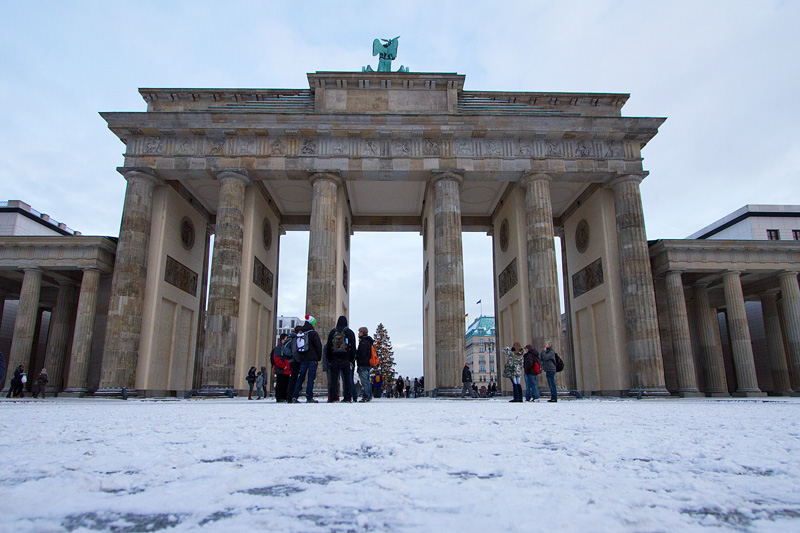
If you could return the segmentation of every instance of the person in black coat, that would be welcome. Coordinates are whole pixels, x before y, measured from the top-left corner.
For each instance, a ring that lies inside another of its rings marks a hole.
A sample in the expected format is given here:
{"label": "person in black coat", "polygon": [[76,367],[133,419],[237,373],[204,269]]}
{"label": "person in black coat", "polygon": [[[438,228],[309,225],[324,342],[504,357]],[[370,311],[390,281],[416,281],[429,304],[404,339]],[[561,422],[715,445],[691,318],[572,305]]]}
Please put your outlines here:
{"label": "person in black coat", "polygon": [[24,397],[23,388],[22,376],[24,375],[24,369],[23,365],[19,365],[14,371],[14,375],[10,383],[9,390],[6,398],[19,397]]}
{"label": "person in black coat", "polygon": [[352,377],[352,371],[355,362],[356,346],[355,333],[348,327],[347,318],[343,315],[338,318],[336,327],[330,331],[326,345],[326,351],[329,373],[329,402],[339,401],[339,375],[341,374],[344,387],[344,402],[352,402],[355,398]]}
{"label": "person in black coat", "polygon": [[[306,403],[317,403],[313,396],[314,383],[319,362],[322,358],[323,349],[320,337],[314,327],[316,320],[312,315],[305,315],[305,321],[300,331],[308,347],[306,351],[302,353],[300,365],[293,391],[290,385],[290,391],[293,394],[289,401],[297,403],[303,383],[307,375],[306,396]],[[297,345],[297,336],[294,341]]]}
{"label": "person in black coat", "polygon": [[463,398],[466,393],[469,392],[472,398],[476,398],[477,394],[474,390],[472,386],[472,374],[469,367],[469,365],[467,362],[462,370],[462,385],[461,398]]}
{"label": "person in black coat", "polygon": [[372,398],[372,389],[370,376],[371,370],[370,359],[372,354],[373,340],[368,334],[368,329],[365,327],[360,327],[358,331],[359,338],[359,342],[356,355],[356,361],[358,368],[358,373],[362,388],[362,402],[369,402]]}
{"label": "person in black coat", "polygon": [[540,397],[540,392],[538,386],[538,375],[541,371],[541,362],[539,352],[529,344],[525,346],[524,363],[524,375],[526,386],[526,401],[537,401]]}

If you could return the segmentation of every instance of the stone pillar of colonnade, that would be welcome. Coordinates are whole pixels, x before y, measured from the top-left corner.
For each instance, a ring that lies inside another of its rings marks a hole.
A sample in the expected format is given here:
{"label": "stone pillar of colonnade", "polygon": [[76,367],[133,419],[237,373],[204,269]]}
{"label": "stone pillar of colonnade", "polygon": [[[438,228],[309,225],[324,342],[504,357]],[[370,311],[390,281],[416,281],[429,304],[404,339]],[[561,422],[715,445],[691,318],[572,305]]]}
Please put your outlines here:
{"label": "stone pillar of colonnade", "polygon": [[561,246],[562,268],[562,278],[563,294],[565,309],[566,333],[565,344],[561,348],[568,356],[570,360],[565,360],[565,364],[567,372],[566,379],[566,385],[568,389],[577,388],[575,353],[573,341],[573,327],[571,309],[571,301],[569,289],[570,285],[566,238],[564,227],[562,226],[557,230],[557,235],[560,239]]}
{"label": "stone pillar of colonnade", "polygon": [[771,371],[773,382],[773,394],[788,394],[792,391],[789,377],[789,373],[777,305],[775,290],[760,295],[761,304]]}
{"label": "stone pillar of colonnade", "polygon": [[251,181],[243,170],[221,170],[217,176],[220,186],[209,289],[203,364],[203,377],[200,395],[219,395],[233,389],[236,358],[237,339],[239,327],[239,303],[241,282],[245,188]]}
{"label": "stone pillar of colonnade", "polygon": [[660,343],[654,289],[639,186],[642,179],[640,175],[624,175],[612,182],[616,219],[621,278],[623,308],[624,312],[628,355],[630,362],[632,390],[643,390],[650,394],[669,394],[666,388]]}
{"label": "stone pillar of colonnade", "polygon": [[465,313],[462,236],[460,194],[461,176],[451,172],[443,172],[433,177],[434,197],[434,246],[435,334],[436,382],[434,386],[439,390],[439,394],[453,394],[460,391],[461,380],[460,378],[465,356]]}
{"label": "stone pillar of colonnade", "polygon": [[316,318],[315,330],[319,333],[323,346],[326,341],[328,332],[335,327],[337,319],[337,295],[336,291],[337,249],[336,219],[338,192],[341,182],[337,176],[329,173],[318,173],[309,177],[313,186],[310,224],[306,312]]}
{"label": "stone pillar of colonnade", "polygon": [[5,301],[8,295],[9,294],[5,291],[0,291],[0,324],[2,324],[2,322],[4,311],[4,307]]}
{"label": "stone pillar of colonnade", "polygon": [[147,275],[147,261],[152,215],[153,191],[158,182],[157,178],[145,171],[130,170],[124,174],[127,184],[112,282],[105,342],[98,395],[117,395],[124,387],[133,393],[140,341],[145,286]]}
{"label": "stone pillar of colonnade", "polygon": [[727,320],[734,364],[736,372],[737,384],[736,396],[765,396],[758,386],[754,359],[741,282],[740,273],[736,271],[727,271],[722,274],[723,284],[727,309]]}
{"label": "stone pillar of colonnade", "polygon": [[56,392],[62,390],[65,379],[65,372],[74,322],[73,318],[75,286],[70,282],[60,283],[55,307],[52,312],[46,349],[44,366],[47,370],[49,382],[47,389]]}
{"label": "stone pillar of colonnade", "polygon": [[715,397],[725,397],[729,396],[726,378],[723,353],[720,345],[717,341],[718,325],[716,316],[711,307],[706,284],[699,284],[694,286],[695,313],[698,320],[698,332],[699,336],[700,356],[703,366],[705,378],[705,395]]}
{"label": "stone pillar of colonnade", "polygon": [[680,396],[687,397],[697,397],[702,395],[697,386],[697,377],[693,354],[682,276],[681,271],[669,271],[666,275],[666,283],[673,351],[675,360],[678,387],[677,391]]}
{"label": "stone pillar of colonnade", "polygon": [[78,300],[78,306],[72,342],[72,346],[64,393],[68,395],[84,395],[87,391],[87,385],[89,362],[91,351],[96,313],[96,308],[100,276],[100,271],[96,269],[85,269],[83,273]]}
{"label": "stone pillar of colonnade", "polygon": [[25,268],[16,318],[13,331],[11,350],[8,358],[6,388],[10,382],[10,378],[18,365],[22,364],[30,379],[32,370],[28,368],[39,316],[39,301],[43,271],[37,268]]}
{"label": "stone pillar of colonnade", "polygon": [[[525,189],[527,264],[531,323],[531,344],[541,351],[546,342],[551,342],[553,350],[557,353],[561,353],[561,317],[558,293],[558,275],[556,262],[553,220],[550,191],[551,176],[547,174],[530,174],[523,177],[522,183]],[[559,388],[565,388],[565,379],[563,373],[558,373],[557,384]]]}
{"label": "stone pillar of colonnade", "polygon": [[779,278],[783,303],[784,326],[787,342],[789,367],[794,394],[800,394],[800,287],[798,283],[797,272],[784,272],[779,274]]}

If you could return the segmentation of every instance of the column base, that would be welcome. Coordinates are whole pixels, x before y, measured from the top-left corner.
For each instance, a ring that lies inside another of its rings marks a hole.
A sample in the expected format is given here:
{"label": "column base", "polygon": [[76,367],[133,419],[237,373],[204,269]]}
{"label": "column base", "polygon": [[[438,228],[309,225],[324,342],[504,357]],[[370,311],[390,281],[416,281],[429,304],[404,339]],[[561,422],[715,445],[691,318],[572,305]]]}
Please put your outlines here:
{"label": "column base", "polygon": [[86,396],[90,394],[87,388],[69,388],[57,393],[56,396],[63,398],[81,398]]}
{"label": "column base", "polygon": [[667,389],[657,389],[630,389],[628,392],[628,396],[641,397],[668,397],[672,395]]}
{"label": "column base", "polygon": [[732,397],[746,397],[748,398],[753,397],[755,398],[760,397],[768,397],[767,393],[759,391],[738,391],[731,394]]}
{"label": "column base", "polygon": [[212,387],[198,389],[196,396],[203,398],[233,398],[236,394],[233,388]]}
{"label": "column base", "polygon": [[118,398],[125,399],[133,397],[138,397],[140,393],[136,390],[131,390],[120,388],[102,388],[104,389],[99,389],[93,393],[93,397],[101,397]]}
{"label": "column base", "polygon": [[461,393],[461,387],[456,388],[438,388],[432,391],[432,397],[459,397]]}
{"label": "column base", "polygon": [[705,395],[706,397],[717,398],[727,398],[731,397],[731,394],[726,392],[706,392]]}
{"label": "column base", "polygon": [[705,397],[705,394],[698,391],[699,390],[694,390],[692,391],[678,391],[677,390],[676,395],[682,398],[698,398]]}

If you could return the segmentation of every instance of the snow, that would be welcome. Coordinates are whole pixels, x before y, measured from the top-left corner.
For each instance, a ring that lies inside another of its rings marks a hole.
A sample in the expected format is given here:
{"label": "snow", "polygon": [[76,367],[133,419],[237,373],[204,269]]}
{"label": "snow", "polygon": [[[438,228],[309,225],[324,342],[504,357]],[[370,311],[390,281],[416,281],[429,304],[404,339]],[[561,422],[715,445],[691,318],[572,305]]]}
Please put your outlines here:
{"label": "snow", "polygon": [[273,400],[220,399],[166,400],[57,399],[0,402],[0,516],[3,531],[251,531],[593,531],[800,531],[800,399],[733,400],[691,399],[598,399],[512,404],[506,400],[382,399],[365,404],[275,404]]}

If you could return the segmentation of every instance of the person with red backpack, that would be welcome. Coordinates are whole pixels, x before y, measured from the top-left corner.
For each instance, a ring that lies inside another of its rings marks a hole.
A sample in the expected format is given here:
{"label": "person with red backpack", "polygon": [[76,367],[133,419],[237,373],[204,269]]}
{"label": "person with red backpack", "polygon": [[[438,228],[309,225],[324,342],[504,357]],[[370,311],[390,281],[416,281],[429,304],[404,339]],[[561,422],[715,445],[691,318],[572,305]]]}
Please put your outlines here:
{"label": "person with red backpack", "polygon": [[540,393],[537,382],[538,376],[541,372],[541,362],[539,352],[529,344],[525,346],[524,363],[524,373],[526,388],[526,401],[538,401],[540,397]]}
{"label": "person with red backpack", "polygon": [[290,364],[289,360],[284,357],[283,353],[284,345],[288,342],[288,335],[284,332],[280,337],[280,342],[273,350],[270,356],[270,360],[276,379],[275,397],[277,402],[287,402],[289,397],[288,392],[289,383],[291,372]]}

